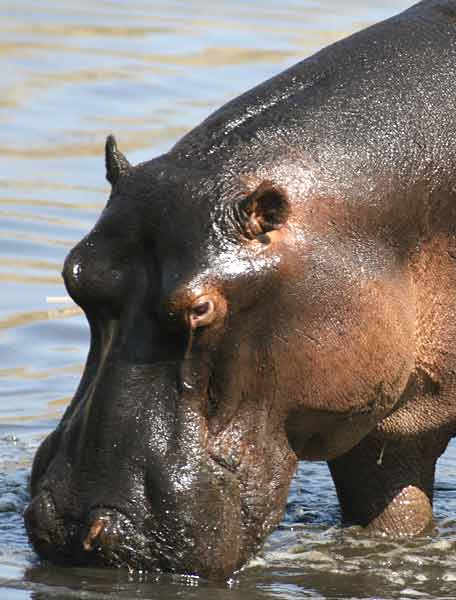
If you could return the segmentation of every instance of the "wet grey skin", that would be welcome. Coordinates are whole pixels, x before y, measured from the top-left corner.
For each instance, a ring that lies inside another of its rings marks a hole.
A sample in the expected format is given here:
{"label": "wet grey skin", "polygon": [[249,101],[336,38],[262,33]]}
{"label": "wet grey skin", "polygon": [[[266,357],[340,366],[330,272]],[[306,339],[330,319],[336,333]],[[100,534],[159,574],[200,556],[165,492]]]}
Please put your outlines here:
{"label": "wet grey skin", "polygon": [[130,165],[110,136],[106,144],[106,170],[113,191],[95,227],[68,255],[62,272],[68,292],[85,312],[92,332],[90,350],[79,388],[56,430],[43,442],[35,458],[31,480],[32,500],[24,516],[29,537],[39,555],[55,562],[115,566],[200,575],[214,580],[229,577],[253,555],[280,520],[297,460],[328,460],[345,519],[393,536],[410,536],[424,531],[431,525],[434,464],[455,432],[456,346],[456,1],[429,1],[335,44],[223,106],[161,156],[136,166]]}

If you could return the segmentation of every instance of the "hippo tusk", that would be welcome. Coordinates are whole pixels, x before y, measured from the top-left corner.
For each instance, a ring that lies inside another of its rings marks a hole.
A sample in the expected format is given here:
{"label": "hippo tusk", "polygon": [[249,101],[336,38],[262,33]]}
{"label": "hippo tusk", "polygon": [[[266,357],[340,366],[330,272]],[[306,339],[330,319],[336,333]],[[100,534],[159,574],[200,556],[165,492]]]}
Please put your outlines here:
{"label": "hippo tusk", "polygon": [[101,535],[106,525],[106,521],[101,518],[95,520],[91,526],[87,536],[86,537],[83,542],[83,547],[86,552],[91,552],[94,548],[94,543]]}

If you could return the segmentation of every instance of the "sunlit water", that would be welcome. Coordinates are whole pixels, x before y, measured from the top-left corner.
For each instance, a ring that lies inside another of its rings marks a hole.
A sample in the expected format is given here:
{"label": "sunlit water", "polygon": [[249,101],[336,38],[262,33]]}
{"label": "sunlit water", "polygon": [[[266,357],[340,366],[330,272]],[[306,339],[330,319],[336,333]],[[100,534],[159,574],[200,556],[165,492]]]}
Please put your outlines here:
{"label": "sunlit water", "polygon": [[132,162],[143,161],[169,148],[175,140],[223,102],[341,36],[407,7],[407,0],[325,0],[210,1],[82,0],[0,0],[0,60],[2,64],[0,103],[0,382],[0,598],[143,598],[238,599],[283,598],[456,598],[456,449],[451,445],[439,466],[436,496],[436,529],[431,535],[403,543],[373,538],[354,528],[342,529],[333,487],[324,464],[302,464],[291,490],[286,516],[261,553],[231,584],[214,586],[191,578],[153,577],[116,570],[62,569],[38,562],[27,542],[21,514],[27,499],[27,481],[33,454],[41,438],[54,427],[77,384],[87,350],[88,330],[84,319],[70,307],[46,305],[45,297],[64,295],[60,275],[61,263],[70,246],[89,230],[106,199],[102,150],[106,134],[114,131]]}

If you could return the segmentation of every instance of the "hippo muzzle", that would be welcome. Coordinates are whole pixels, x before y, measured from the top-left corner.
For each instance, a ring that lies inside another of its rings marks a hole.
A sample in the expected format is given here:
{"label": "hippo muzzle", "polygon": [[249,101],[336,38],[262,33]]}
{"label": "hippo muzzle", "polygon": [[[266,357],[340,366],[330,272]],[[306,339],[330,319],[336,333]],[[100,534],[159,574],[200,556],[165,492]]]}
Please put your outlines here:
{"label": "hippo muzzle", "polygon": [[194,406],[202,401],[188,382],[179,391],[177,382],[181,376],[178,366],[170,363],[135,367],[124,366],[117,362],[110,364],[109,349],[102,349],[99,356],[106,356],[80,397],[67,412],[58,430],[38,453],[32,480],[34,498],[24,516],[31,541],[40,555],[57,562],[118,566],[141,569],[191,573],[217,578],[236,569],[241,563],[241,509],[239,481],[234,474],[216,462],[209,454],[205,441],[207,436],[205,420]]}
{"label": "hippo muzzle", "polygon": [[[72,250],[66,260],[63,273],[67,290],[85,311],[91,328],[91,347],[81,383],[59,426],[44,442],[36,455],[31,482],[33,499],[24,517],[31,542],[40,555],[58,562],[118,566],[223,577],[239,568],[258,543],[254,509],[249,504],[256,496],[242,471],[260,468],[261,462],[248,453],[258,435],[258,415],[251,414],[252,423],[246,428],[225,415],[221,421],[211,418],[217,392],[214,383],[218,344],[225,331],[228,301],[212,279],[180,277],[177,284],[171,274],[134,258],[136,251],[119,227],[114,241],[110,207],[94,230]],[[275,524],[281,514],[272,496],[266,512]],[[265,459],[274,453],[272,443]],[[280,493],[286,494],[287,482]],[[125,259],[133,251],[132,261]],[[231,443],[222,440],[227,434]]]}

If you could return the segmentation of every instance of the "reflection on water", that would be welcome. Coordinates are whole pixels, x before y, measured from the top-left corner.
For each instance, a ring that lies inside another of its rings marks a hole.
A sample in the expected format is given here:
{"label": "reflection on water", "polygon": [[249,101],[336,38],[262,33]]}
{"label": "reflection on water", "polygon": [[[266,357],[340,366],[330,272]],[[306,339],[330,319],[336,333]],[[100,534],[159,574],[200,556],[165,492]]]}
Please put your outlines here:
{"label": "reflection on water", "polygon": [[432,535],[402,544],[366,536],[361,530],[340,528],[336,498],[324,464],[303,464],[292,487],[285,519],[264,550],[229,587],[207,585],[190,578],[151,578],[140,574],[55,568],[38,562],[27,544],[20,514],[27,499],[27,479],[37,442],[55,425],[78,382],[87,349],[88,332],[84,317],[70,306],[46,305],[46,296],[64,296],[59,270],[67,250],[90,229],[107,197],[102,152],[105,136],[113,130],[133,163],[145,160],[169,148],[177,138],[225,101],[343,35],[408,6],[409,0],[334,0],[232,1],[210,2],[206,0],[179,1],[61,0],[4,0],[0,4],[0,59],[3,63],[0,102],[0,278],[2,290],[0,318],[0,598],[79,598],[84,591],[84,598],[244,598],[405,598],[454,597],[456,588],[456,522],[455,452],[452,447],[441,462],[436,493],[437,530]]}

